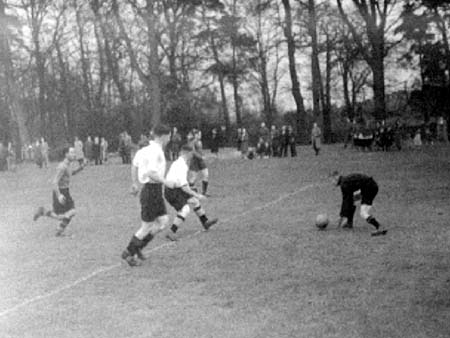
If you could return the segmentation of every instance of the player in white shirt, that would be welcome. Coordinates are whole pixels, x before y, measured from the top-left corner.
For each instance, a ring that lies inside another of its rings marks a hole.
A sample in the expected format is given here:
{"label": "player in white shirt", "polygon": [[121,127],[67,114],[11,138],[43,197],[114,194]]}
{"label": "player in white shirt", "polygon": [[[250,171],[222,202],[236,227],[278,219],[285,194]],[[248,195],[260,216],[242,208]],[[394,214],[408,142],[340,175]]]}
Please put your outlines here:
{"label": "player in white shirt", "polygon": [[177,212],[177,214],[173,221],[170,231],[166,236],[169,240],[176,240],[175,234],[190,212],[190,208],[192,208],[200,220],[205,230],[207,230],[212,226],[218,222],[217,218],[209,220],[206,215],[205,211],[201,205],[200,200],[205,198],[205,196],[192,190],[188,182],[189,163],[192,159],[194,150],[192,146],[188,145],[184,145],[181,149],[179,158],[174,162],[172,164],[167,174],[166,179],[175,183],[175,188],[165,186],[165,197],[169,204],[174,207]]}
{"label": "player in white shirt", "polygon": [[146,259],[141,250],[154,238],[154,236],[165,228],[169,220],[163,196],[163,185],[169,187],[174,188],[174,183],[165,179],[166,161],[164,153],[164,148],[168,143],[170,135],[170,131],[169,127],[162,125],[154,127],[154,140],[150,141],[149,145],[138,150],[133,160],[131,169],[132,185],[132,192],[135,196],[139,191],[139,187],[142,186],[140,194],[141,212],[141,226],[138,231],[134,234],[126,249],[122,254],[122,258],[131,266],[136,266],[141,264],[135,257],[137,256],[141,260]]}

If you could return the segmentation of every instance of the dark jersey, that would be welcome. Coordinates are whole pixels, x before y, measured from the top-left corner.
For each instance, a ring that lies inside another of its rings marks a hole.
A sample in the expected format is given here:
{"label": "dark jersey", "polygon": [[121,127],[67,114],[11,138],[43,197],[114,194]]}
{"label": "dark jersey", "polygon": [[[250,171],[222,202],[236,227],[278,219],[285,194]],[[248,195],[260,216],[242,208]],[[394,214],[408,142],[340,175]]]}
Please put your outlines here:
{"label": "dark jersey", "polygon": [[350,174],[346,176],[340,176],[337,185],[339,185],[343,194],[348,194],[346,193],[352,194],[357,191],[362,189],[372,184],[373,182],[373,178],[363,174],[359,174],[355,173],[356,174]]}
{"label": "dark jersey", "polygon": [[351,174],[346,176],[340,176],[337,185],[341,186],[342,196],[343,197],[340,215],[343,217],[351,217],[354,211],[354,192],[361,190],[361,204],[371,205],[374,199],[378,192],[378,188],[377,184],[372,177],[362,174]]}

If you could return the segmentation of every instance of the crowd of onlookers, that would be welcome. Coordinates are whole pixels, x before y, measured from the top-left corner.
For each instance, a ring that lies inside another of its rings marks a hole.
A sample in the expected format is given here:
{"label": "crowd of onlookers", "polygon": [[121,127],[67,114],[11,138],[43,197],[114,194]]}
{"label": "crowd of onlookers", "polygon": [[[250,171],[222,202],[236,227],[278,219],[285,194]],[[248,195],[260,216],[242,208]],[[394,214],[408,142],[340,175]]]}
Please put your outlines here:
{"label": "crowd of onlookers", "polygon": [[441,142],[448,143],[448,135],[447,122],[443,117],[439,117],[435,123],[425,123],[418,125],[409,125],[398,120],[392,123],[388,123],[384,120],[373,125],[363,120],[359,120],[347,121],[347,130],[344,145],[346,148],[349,144],[355,147],[364,150],[377,150],[388,151],[395,147],[400,151],[403,147],[410,148],[416,148],[426,144],[432,144],[435,142]]}
{"label": "crowd of onlookers", "polygon": [[297,156],[296,149],[296,138],[292,126],[288,125],[284,125],[280,127],[273,125],[268,128],[263,121],[256,133],[256,144],[250,144],[250,138],[246,128],[238,128],[236,140],[237,150],[241,152],[242,157],[251,159],[256,158],[282,157],[286,157],[290,154],[291,158]]}
{"label": "crowd of onlookers", "polygon": [[[387,151],[394,147],[398,149],[416,147],[441,141],[448,144],[448,135],[447,122],[443,117],[439,117],[434,123],[410,126],[398,120],[389,124],[384,121],[371,124],[361,119],[350,121],[348,118],[345,132],[344,147],[351,146],[359,149],[378,150]],[[221,147],[230,146],[230,141],[234,144],[241,157],[247,159],[277,157],[297,156],[296,147],[297,142],[295,133],[291,125],[283,125],[279,127],[275,125],[267,127],[263,121],[260,126],[250,134],[245,127],[237,128],[235,134],[227,138],[225,127],[213,128],[206,137],[204,147],[209,148],[212,154],[217,155]],[[30,144],[24,144],[19,155],[14,144],[10,142],[6,145],[0,141],[0,171],[9,170],[14,170],[17,160],[35,162],[39,168],[46,168],[49,163],[49,145],[43,137]],[[77,160],[89,164],[100,165],[108,160],[109,142],[103,137],[96,136],[94,137],[88,136],[84,142],[76,136],[73,144]],[[129,133],[125,131],[119,134],[117,152],[123,164],[130,164],[134,153],[137,149],[147,145],[152,136],[142,134],[135,145]],[[181,146],[194,134],[202,141],[201,131],[197,129],[190,130],[183,137],[176,127],[173,127],[166,153],[168,160],[175,160],[178,156]],[[322,133],[317,123],[312,126],[310,142],[317,156],[320,152],[322,139]]]}

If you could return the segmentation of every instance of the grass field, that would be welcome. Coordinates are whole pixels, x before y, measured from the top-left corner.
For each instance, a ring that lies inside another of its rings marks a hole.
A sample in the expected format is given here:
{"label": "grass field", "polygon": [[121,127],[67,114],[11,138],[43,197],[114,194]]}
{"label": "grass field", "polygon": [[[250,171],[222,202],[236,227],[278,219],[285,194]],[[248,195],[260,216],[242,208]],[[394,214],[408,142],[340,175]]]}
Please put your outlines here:
{"label": "grass field", "polygon": [[[438,146],[400,152],[358,152],[335,146],[324,147],[322,155],[315,157],[310,147],[300,147],[298,158],[255,160],[251,161],[238,159],[210,160],[210,198],[203,203],[209,215],[219,217],[221,222],[207,232],[203,232],[195,215],[190,215],[180,232],[180,242],[168,243],[161,235],[145,250],[149,258],[140,268],[130,268],[120,260],[120,254],[139,225],[138,199],[129,194],[129,167],[114,162],[101,167],[92,166],[73,178],[71,189],[78,212],[63,238],[54,237],[56,222],[44,218],[32,223],[32,211],[39,205],[50,206],[50,183],[55,165],[46,170],[40,170],[31,165],[24,165],[15,173],[0,173],[1,198],[0,203],[0,337],[106,337],[229,338],[304,337],[435,337],[450,337],[450,148]],[[355,230],[333,230],[334,224],[326,231],[316,231],[313,222],[318,213],[327,212],[333,222],[337,220],[340,203],[340,191],[325,178],[332,169],[339,169],[345,173],[361,171],[373,176],[381,187],[374,204],[376,217],[390,229],[386,237],[370,237],[371,228],[356,215]]]}

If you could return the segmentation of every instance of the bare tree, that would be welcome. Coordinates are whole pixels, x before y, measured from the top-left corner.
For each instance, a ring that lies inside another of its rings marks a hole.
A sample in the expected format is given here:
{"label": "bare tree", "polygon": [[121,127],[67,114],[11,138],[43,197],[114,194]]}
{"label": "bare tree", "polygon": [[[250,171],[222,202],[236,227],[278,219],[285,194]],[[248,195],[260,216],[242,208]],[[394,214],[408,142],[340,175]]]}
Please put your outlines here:
{"label": "bare tree", "polygon": [[29,132],[26,126],[26,115],[20,96],[19,88],[18,88],[12,60],[12,55],[10,45],[11,36],[8,28],[12,23],[16,22],[16,19],[6,14],[6,5],[4,0],[0,0],[0,22],[1,26],[0,33],[0,69],[3,71],[5,80],[5,88],[0,88],[7,93],[7,100],[12,120],[16,123],[18,130],[18,139],[22,145],[27,144],[30,140]]}
{"label": "bare tree", "polygon": [[397,0],[352,0],[360,17],[363,21],[365,26],[364,28],[365,32],[358,31],[347,13],[343,7],[342,0],[337,0],[338,9],[343,19],[350,29],[353,38],[366,61],[372,70],[375,111],[375,116],[378,120],[386,118],[385,99],[385,76],[384,59],[387,54],[388,49],[386,45],[386,39],[387,21],[390,11],[395,4]]}
{"label": "bare tree", "polygon": [[158,42],[156,22],[158,17],[155,14],[155,0],[145,0],[145,6],[141,7],[134,1],[129,0],[136,12],[143,18],[146,25],[147,32],[147,39],[150,50],[148,58],[148,72],[146,73],[140,64],[131,40],[119,12],[119,5],[117,0],[112,0],[112,9],[122,37],[125,41],[132,68],[136,71],[142,84],[145,86],[148,92],[150,104],[151,124],[154,126],[161,122],[162,113],[161,108],[160,75],[160,64],[158,54]]}
{"label": "bare tree", "polygon": [[[300,133],[300,131],[306,131],[306,115],[304,106],[303,97],[301,93],[300,85],[297,74],[296,70],[295,51],[296,46],[292,31],[292,17],[290,1],[288,0],[282,0],[284,8],[285,14],[285,23],[284,32],[287,42],[288,51],[289,67],[290,74],[292,86],[291,90],[296,104],[297,129],[297,133]],[[305,141],[307,139],[306,134],[300,134],[300,138]]]}

